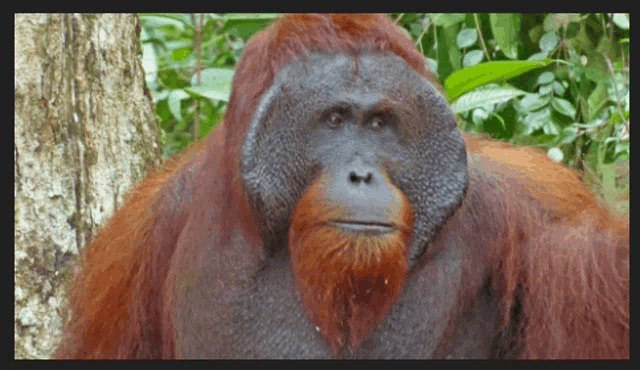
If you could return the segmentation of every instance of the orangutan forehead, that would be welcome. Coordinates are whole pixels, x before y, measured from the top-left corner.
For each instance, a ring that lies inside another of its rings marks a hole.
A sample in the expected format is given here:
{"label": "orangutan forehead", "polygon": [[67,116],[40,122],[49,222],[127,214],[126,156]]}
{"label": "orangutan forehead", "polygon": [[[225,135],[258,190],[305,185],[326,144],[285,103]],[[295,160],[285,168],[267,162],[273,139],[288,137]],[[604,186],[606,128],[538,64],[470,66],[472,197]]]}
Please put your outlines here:
{"label": "orangutan forehead", "polygon": [[298,87],[315,90],[335,91],[344,88],[359,86],[377,90],[386,90],[398,85],[398,80],[425,79],[419,75],[401,58],[393,53],[385,52],[365,52],[355,55],[339,53],[321,53],[317,52],[294,58],[287,65],[281,69],[274,80],[274,85],[294,90]]}

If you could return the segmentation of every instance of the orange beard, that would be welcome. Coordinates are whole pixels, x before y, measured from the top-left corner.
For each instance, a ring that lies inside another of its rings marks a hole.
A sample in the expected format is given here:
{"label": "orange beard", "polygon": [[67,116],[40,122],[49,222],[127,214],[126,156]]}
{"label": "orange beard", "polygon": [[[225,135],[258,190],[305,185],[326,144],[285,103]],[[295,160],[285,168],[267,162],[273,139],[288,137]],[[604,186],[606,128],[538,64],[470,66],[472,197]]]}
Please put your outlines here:
{"label": "orange beard", "polygon": [[343,208],[324,199],[324,181],[317,181],[307,190],[294,210],[289,236],[289,246],[294,272],[304,305],[312,322],[327,341],[334,353],[338,356],[345,343],[350,351],[355,351],[360,344],[387,315],[392,305],[402,292],[408,269],[407,253],[413,219],[411,209],[406,198],[397,188],[393,187],[395,203],[392,219],[397,229],[387,234],[373,235],[351,232],[332,225],[330,221],[342,219],[345,212]]}

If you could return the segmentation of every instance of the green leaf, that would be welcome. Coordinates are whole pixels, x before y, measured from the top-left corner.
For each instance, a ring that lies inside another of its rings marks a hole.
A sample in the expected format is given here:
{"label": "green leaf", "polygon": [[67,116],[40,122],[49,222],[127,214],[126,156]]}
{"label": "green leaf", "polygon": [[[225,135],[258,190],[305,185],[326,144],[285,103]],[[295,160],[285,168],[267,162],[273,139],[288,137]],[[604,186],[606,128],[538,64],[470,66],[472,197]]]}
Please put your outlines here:
{"label": "green leaf", "polygon": [[437,73],[443,81],[451,74],[461,67],[454,67],[451,61],[449,51],[454,50],[459,53],[459,49],[455,46],[455,31],[452,43],[448,34],[443,27],[435,27],[435,35],[436,41],[434,47],[434,53],[431,54],[437,62]]}
{"label": "green leaf", "polygon": [[551,102],[552,105],[554,109],[560,113],[572,118],[574,118],[576,113],[576,111],[572,104],[568,101],[564,99],[555,97]]}
{"label": "green leaf", "polygon": [[[531,127],[540,128],[544,126],[550,122],[551,111],[548,107],[532,113],[529,116],[529,120],[530,118],[529,124]],[[549,132],[544,132],[547,133]]]}
{"label": "green leaf", "polygon": [[186,22],[184,15],[180,14],[170,13],[141,13],[140,16],[141,21],[145,22],[145,24],[151,27],[160,27],[169,25],[174,26],[180,30],[184,31]]}
{"label": "green leaf", "polygon": [[482,51],[478,50],[472,50],[465,54],[465,55],[463,59],[463,64],[464,68],[476,65],[482,62],[484,55]]}
{"label": "green leaf", "polygon": [[554,49],[558,44],[559,40],[555,32],[546,32],[541,38],[539,44],[541,50],[545,52],[550,52],[554,50]]}
{"label": "green leaf", "polygon": [[472,120],[475,124],[479,124],[485,121],[489,116],[489,115],[484,109],[480,108],[477,108],[473,110],[472,115]]}
{"label": "green leaf", "polygon": [[566,89],[565,88],[560,82],[556,81],[554,81],[553,84],[553,88],[555,92],[556,95],[563,95]]}
{"label": "green leaf", "polygon": [[626,141],[621,141],[615,144],[614,154],[625,153],[629,153],[630,151],[630,144],[628,140],[624,140]]}
{"label": "green leaf", "polygon": [[526,60],[542,60],[546,58],[547,58],[549,53],[545,52],[540,52],[532,55]]}
{"label": "green leaf", "polygon": [[588,67],[586,68],[585,69],[585,74],[587,78],[594,82],[598,83],[607,79],[608,75],[605,71],[600,68],[594,67]]}
{"label": "green leaf", "polygon": [[450,26],[455,25],[465,20],[465,14],[461,13],[435,13],[431,15],[432,22],[437,26],[441,26],[446,28]]}
{"label": "green leaf", "polygon": [[543,27],[540,25],[536,25],[531,28],[528,33],[530,39],[532,43],[537,44],[538,44],[540,38],[544,32]]}
{"label": "green leaf", "polygon": [[545,32],[554,32],[559,29],[560,25],[555,21],[555,15],[553,14],[548,14],[545,18],[543,22],[543,27]]}
{"label": "green leaf", "polygon": [[522,74],[531,70],[549,65],[553,60],[546,59],[537,61],[497,61],[487,62],[460,70],[450,75],[445,81],[445,87],[448,97],[452,100],[454,100],[463,94],[488,83],[496,81],[504,81]]}
{"label": "green leaf", "polygon": [[184,88],[185,91],[193,95],[206,98],[214,102],[223,101],[228,103],[229,97],[229,93],[224,91],[218,90],[205,86],[193,86],[191,87]]}
{"label": "green leaf", "polygon": [[553,85],[551,84],[544,84],[546,85],[542,85],[539,89],[539,93],[542,95],[546,95],[550,94],[553,89]]}
{"label": "green leaf", "polygon": [[499,14],[493,13],[489,15],[491,27],[494,37],[503,52],[509,59],[517,59],[517,49],[518,35],[520,31],[520,17],[518,14],[510,13],[501,13]]}
{"label": "green leaf", "polygon": [[497,104],[506,102],[516,97],[526,94],[526,92],[518,89],[507,87],[498,87],[500,88],[484,89],[478,89],[463,95],[452,104],[452,108],[455,112],[460,113],[490,104]]}
{"label": "green leaf", "polygon": [[457,31],[457,26],[451,26],[449,27],[445,27],[442,29],[444,37],[446,41],[447,49],[447,53],[449,57],[449,60],[455,71],[461,69],[461,53],[459,49],[455,47],[456,43]]}
{"label": "green leaf", "polygon": [[571,39],[579,35],[580,29],[580,23],[576,22],[571,22],[567,27],[565,38],[566,39]]}
{"label": "green leaf", "polygon": [[530,94],[526,94],[524,98],[520,100],[519,104],[521,112],[531,112],[539,109],[549,104],[551,98],[547,95]]}
{"label": "green leaf", "polygon": [[472,46],[477,40],[477,33],[476,29],[472,28],[465,28],[460,31],[457,36],[456,40],[458,48],[466,48]]}
{"label": "green leaf", "polygon": [[[142,65],[145,72],[145,80],[147,85],[154,93],[157,89],[157,78],[158,72],[157,65],[157,56],[154,48],[152,43],[148,42],[143,42],[142,45],[143,54],[142,55]],[[144,27],[141,30],[141,39],[148,37]]]}
{"label": "green leaf", "polygon": [[279,15],[276,13],[228,13],[221,16],[220,18],[224,20],[267,20],[274,19]]}
{"label": "green leaf", "polygon": [[591,129],[597,128],[597,127],[602,125],[604,121],[604,118],[600,117],[598,117],[593,120],[589,122],[585,123],[574,123],[573,126],[579,128],[584,129],[589,131],[593,131]]}
{"label": "green leaf", "polygon": [[551,83],[554,79],[554,74],[551,72],[547,71],[547,72],[542,73],[538,78],[536,85],[542,85]]}
{"label": "green leaf", "polygon": [[577,127],[570,126],[565,128],[561,131],[559,139],[557,143],[559,145],[564,145],[569,144],[574,142],[577,137],[579,131],[575,128]]}
{"label": "green leaf", "polygon": [[272,14],[228,14],[223,17],[225,19],[223,27],[221,31],[228,34],[238,36],[246,41],[257,32],[267,27],[275,16]]}
{"label": "green leaf", "polygon": [[182,89],[176,89],[171,91],[168,98],[168,105],[170,110],[172,114],[178,121],[182,121],[183,119],[181,115],[181,101],[189,97],[189,95],[185,93]]}
{"label": "green leaf", "polygon": [[622,29],[627,30],[630,28],[629,18],[628,18],[626,14],[619,13],[615,13],[613,16],[613,21],[616,25]]}
{"label": "green leaf", "polygon": [[[217,100],[228,101],[230,94],[233,75],[233,69],[225,68],[209,68],[201,71],[201,86],[205,87],[205,90],[195,90],[192,92],[197,93],[206,91],[207,95],[204,97]],[[192,87],[195,87],[196,83],[196,76],[194,75],[191,81]]]}
{"label": "green leaf", "polygon": [[179,48],[181,49],[177,49],[172,52],[171,59],[175,61],[182,61],[186,59],[191,53],[191,50],[188,48]]}
{"label": "green leaf", "polygon": [[427,62],[428,60],[429,67],[431,71],[437,74],[438,68],[438,63],[435,59],[429,58],[427,56]]}
{"label": "green leaf", "polygon": [[596,87],[590,95],[587,101],[588,110],[588,114],[587,121],[590,121],[596,118],[601,109],[607,105],[610,100],[607,91],[606,84],[602,83],[596,86]]}
{"label": "green leaf", "polygon": [[537,25],[530,28],[529,33],[529,39],[530,39],[532,43],[537,44],[540,40],[540,38],[544,32],[541,25]]}

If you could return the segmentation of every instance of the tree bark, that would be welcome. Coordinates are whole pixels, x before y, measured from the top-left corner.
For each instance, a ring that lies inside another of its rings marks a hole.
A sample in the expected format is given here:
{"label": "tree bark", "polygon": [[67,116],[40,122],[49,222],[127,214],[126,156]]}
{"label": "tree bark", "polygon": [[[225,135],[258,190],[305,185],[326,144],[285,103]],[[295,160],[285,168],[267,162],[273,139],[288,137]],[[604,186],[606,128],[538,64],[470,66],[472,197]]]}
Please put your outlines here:
{"label": "tree bark", "polygon": [[136,15],[42,14],[15,14],[15,61],[14,88],[15,94],[14,195],[15,199],[14,222],[15,252],[14,263],[15,315],[14,320],[15,358],[49,358],[57,346],[66,317],[66,289],[73,274],[70,268],[81,250],[124,200],[129,190],[145,176],[149,167],[159,163],[161,155],[160,135],[151,94],[145,85],[145,76],[140,59],[139,20]]}

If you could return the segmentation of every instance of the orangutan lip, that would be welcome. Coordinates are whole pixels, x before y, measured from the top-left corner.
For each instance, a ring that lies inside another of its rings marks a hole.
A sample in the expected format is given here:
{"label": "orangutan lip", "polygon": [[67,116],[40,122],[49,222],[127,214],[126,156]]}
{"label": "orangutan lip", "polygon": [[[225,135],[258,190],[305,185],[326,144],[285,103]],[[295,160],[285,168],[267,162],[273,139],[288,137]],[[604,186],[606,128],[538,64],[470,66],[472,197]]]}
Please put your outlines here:
{"label": "orangutan lip", "polygon": [[360,233],[373,233],[377,234],[388,233],[394,230],[394,226],[392,224],[380,222],[358,221],[337,220],[332,222],[332,224],[345,230]]}

